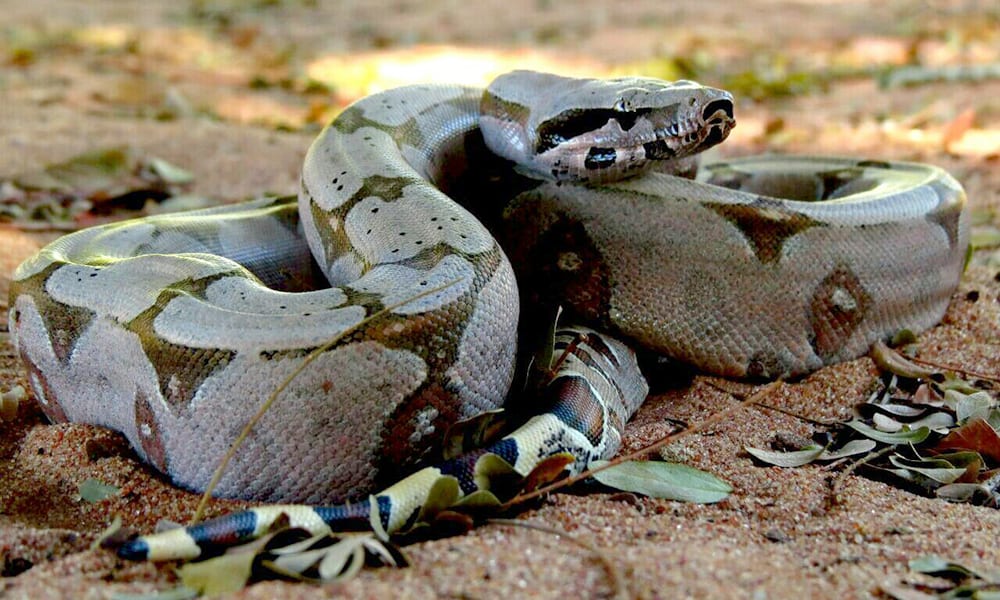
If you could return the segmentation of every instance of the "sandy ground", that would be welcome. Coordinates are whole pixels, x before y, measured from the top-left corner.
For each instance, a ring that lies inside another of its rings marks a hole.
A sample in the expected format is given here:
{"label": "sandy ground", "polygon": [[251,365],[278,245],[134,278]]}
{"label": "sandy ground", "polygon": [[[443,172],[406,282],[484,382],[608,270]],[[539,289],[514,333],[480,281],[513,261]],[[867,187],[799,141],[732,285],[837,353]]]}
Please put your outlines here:
{"label": "sandy ground", "polygon": [[[931,66],[996,61],[999,16],[991,3],[750,0],[739,2],[579,2],[570,7],[546,1],[418,2],[61,2],[3,2],[0,83],[0,175],[34,168],[95,148],[128,143],[195,172],[194,192],[235,200],[264,190],[292,192],[304,151],[326,113],[366,88],[409,76],[481,78],[490,69],[542,64],[573,71],[628,67],[656,71],[679,68],[663,56],[683,56],[709,84],[739,74],[863,68],[915,60]],[[784,469],[757,466],[741,447],[766,445],[776,431],[809,435],[812,424],[774,411],[747,410],[684,442],[673,453],[728,480],[736,491],[720,504],[705,506],[602,493],[556,494],[519,518],[559,528],[597,548],[620,573],[630,598],[850,598],[879,596],[884,585],[921,579],[908,571],[907,560],[937,553],[973,565],[1000,566],[1000,514],[995,509],[947,504],[854,475],[844,480],[836,503],[830,493],[838,472],[816,467]],[[86,425],[46,425],[32,399],[0,430],[0,596],[15,598],[99,598],[171,588],[171,568],[125,563],[88,545],[116,514],[130,527],[148,531],[162,518],[184,521],[198,501],[143,467],[116,435]],[[1000,81],[937,82],[882,90],[868,72],[827,81],[806,78],[785,97],[773,88],[738,104],[739,125],[721,155],[737,155],[768,151],[850,154],[933,162],[949,169],[966,187],[977,218],[986,228],[1000,224]],[[510,598],[611,597],[614,591],[606,569],[593,554],[555,535],[491,524],[462,536],[410,546],[411,568],[368,570],[352,582],[325,586],[264,582],[232,596],[243,598]],[[922,357],[1000,378],[1000,268],[989,250],[978,251],[942,323],[920,339]],[[817,421],[844,419],[865,395],[877,371],[865,358],[826,369],[777,390],[767,403]],[[668,433],[670,418],[694,423],[738,401],[712,383],[745,392],[749,386],[701,377],[682,389],[650,398],[628,429],[626,446],[637,449]],[[0,227],[0,305],[14,266],[54,235]],[[9,346],[5,320],[0,322],[0,392],[26,382]],[[121,496],[92,504],[78,500],[78,485],[90,477],[121,487]],[[338,69],[377,73],[363,84],[331,82],[317,91],[302,81]],[[216,515],[241,504],[219,501],[210,509]],[[449,63],[406,62],[424,54]]]}

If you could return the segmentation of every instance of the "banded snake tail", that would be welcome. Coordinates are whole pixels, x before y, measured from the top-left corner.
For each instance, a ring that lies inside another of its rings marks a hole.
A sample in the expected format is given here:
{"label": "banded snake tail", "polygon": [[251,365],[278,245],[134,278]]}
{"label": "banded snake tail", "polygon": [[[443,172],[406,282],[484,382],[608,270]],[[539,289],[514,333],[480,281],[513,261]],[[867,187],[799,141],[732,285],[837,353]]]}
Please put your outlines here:
{"label": "banded snake tail", "polygon": [[[215,491],[220,495],[315,505],[356,499],[423,461],[451,424],[501,406],[514,377],[518,313],[530,324],[559,304],[577,321],[710,372],[733,377],[789,377],[853,357],[900,329],[922,330],[939,321],[958,282],[969,237],[963,190],[945,171],[926,165],[819,157],[751,157],[696,168],[697,154],[726,137],[734,122],[731,95],[690,81],[664,82],[649,79],[583,80],[519,71],[498,78],[486,91],[455,86],[410,86],[372,95],[347,108],[314,142],[304,163],[298,202],[267,200],[89,228],[57,240],[20,266],[11,289],[11,331],[36,396],[49,418],[101,424],[122,431],[143,458],[184,488],[201,489],[240,428],[282,379],[300,367],[312,350],[343,336],[297,376],[254,431]],[[519,471],[567,449],[579,459],[574,468],[614,451],[620,426],[646,393],[632,357],[608,336],[586,333],[606,352],[584,345],[564,384],[565,408],[539,417],[550,429],[539,439],[534,420],[500,442]],[[140,538],[121,550],[124,556],[157,558],[200,554],[199,544],[251,535],[278,509],[261,508],[189,531]],[[426,469],[375,496],[378,513],[389,530],[408,522],[428,491]],[[294,522],[322,530],[348,516],[340,508],[280,507]],[[467,494],[476,484],[467,459],[427,468],[452,470]],[[615,355],[618,366],[594,358]],[[492,233],[469,210],[482,214]]]}

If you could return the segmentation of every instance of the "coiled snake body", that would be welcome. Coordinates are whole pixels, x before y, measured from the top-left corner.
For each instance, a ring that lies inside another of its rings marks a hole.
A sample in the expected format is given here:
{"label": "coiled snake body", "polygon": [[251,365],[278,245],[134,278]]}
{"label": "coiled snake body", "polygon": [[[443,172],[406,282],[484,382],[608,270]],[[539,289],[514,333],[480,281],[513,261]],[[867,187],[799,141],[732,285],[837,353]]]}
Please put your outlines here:
{"label": "coiled snake body", "polygon": [[[501,406],[513,379],[519,306],[515,269],[527,307],[563,305],[570,317],[710,372],[729,376],[786,377],[857,356],[901,328],[923,330],[939,320],[959,279],[968,237],[963,191],[940,169],[922,165],[824,158],[757,157],[703,167],[695,181],[669,173],[693,174],[696,154],[725,138],[734,122],[730,94],[694,83],[631,79],[596,81],[514,71],[484,91],[454,86],[414,86],[372,95],[344,111],[315,141],[304,163],[298,202],[267,200],[86,229],[55,241],[19,267],[11,291],[11,330],[36,395],[49,418],[101,424],[122,431],[143,458],[184,487],[201,489],[239,430],[282,379],[298,369],[312,350],[343,336],[293,379],[238,453],[216,491],[219,495],[314,504],[356,499],[425,456],[452,423]],[[594,331],[571,326],[556,337],[569,356],[550,383],[551,409],[492,447],[522,475],[551,453],[570,451],[578,458],[573,470],[615,452],[622,425],[643,400],[647,389],[626,346]],[[366,521],[371,507],[390,530],[401,527],[421,505],[431,481],[443,473],[457,476],[465,494],[477,488],[473,458],[426,469],[354,508],[261,508],[210,526],[141,539],[122,551],[130,557],[192,556],[214,538],[243,539],[283,513],[316,530],[349,519]],[[448,195],[460,198],[498,230],[504,250],[485,226]],[[315,282],[317,269],[330,283]]]}

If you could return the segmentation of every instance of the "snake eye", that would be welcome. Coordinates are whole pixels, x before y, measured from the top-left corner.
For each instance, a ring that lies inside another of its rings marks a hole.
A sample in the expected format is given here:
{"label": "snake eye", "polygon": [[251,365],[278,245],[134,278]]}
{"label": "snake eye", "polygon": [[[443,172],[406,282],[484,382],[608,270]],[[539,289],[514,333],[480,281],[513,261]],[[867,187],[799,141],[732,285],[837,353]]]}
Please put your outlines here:
{"label": "snake eye", "polygon": [[620,112],[628,112],[629,108],[627,101],[623,98],[619,98],[613,106],[613,110]]}

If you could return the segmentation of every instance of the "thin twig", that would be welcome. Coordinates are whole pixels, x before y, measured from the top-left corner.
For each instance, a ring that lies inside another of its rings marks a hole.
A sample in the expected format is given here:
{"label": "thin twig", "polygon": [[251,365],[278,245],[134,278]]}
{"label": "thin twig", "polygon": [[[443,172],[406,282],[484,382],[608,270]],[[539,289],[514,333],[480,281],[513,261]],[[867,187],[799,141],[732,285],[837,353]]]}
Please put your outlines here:
{"label": "thin twig", "polygon": [[341,341],[345,337],[361,327],[398,308],[427,296],[441,291],[461,281],[461,279],[455,279],[436,287],[421,292],[411,297],[385,307],[339,333],[332,339],[309,353],[300,365],[289,374],[268,397],[233,442],[220,462],[203,494],[189,525],[194,525],[200,521],[213,491],[223,475],[230,461],[252,430],[277,399],[277,398],[298,375],[321,355]]}
{"label": "thin twig", "polygon": [[516,496],[502,505],[500,510],[507,510],[512,507],[570,485],[587,478],[598,472],[627,461],[639,458],[678,440],[703,430],[738,411],[760,402],[764,397],[768,396],[784,384],[778,380],[765,386],[739,403],[711,415],[704,420],[678,432],[669,434],[650,445],[620,456],[598,467],[588,469],[577,475],[569,477],[527,493]]}
{"label": "thin twig", "polygon": [[590,552],[601,564],[604,568],[614,593],[614,598],[624,600],[628,598],[627,589],[621,572],[605,553],[591,544],[570,534],[563,530],[534,522],[511,519],[491,518],[486,521],[492,524],[526,528],[558,536]]}
{"label": "thin twig", "polygon": [[934,367],[940,370],[949,370],[979,379],[996,383],[1000,383],[1000,377],[987,375],[963,368],[952,365],[943,364],[928,360],[914,357],[907,357],[912,361],[924,365]]}
{"label": "thin twig", "polygon": [[841,488],[848,477],[860,467],[884,455],[893,450],[895,446],[889,445],[882,449],[868,454],[856,461],[850,464],[847,468],[842,471],[834,481],[831,490],[831,505],[837,505],[840,501],[839,497]]}
{"label": "thin twig", "polygon": [[586,335],[578,332],[571,341],[563,350],[558,358],[548,371],[548,380],[538,387],[543,387],[552,381],[563,364],[579,345],[586,337]]}

